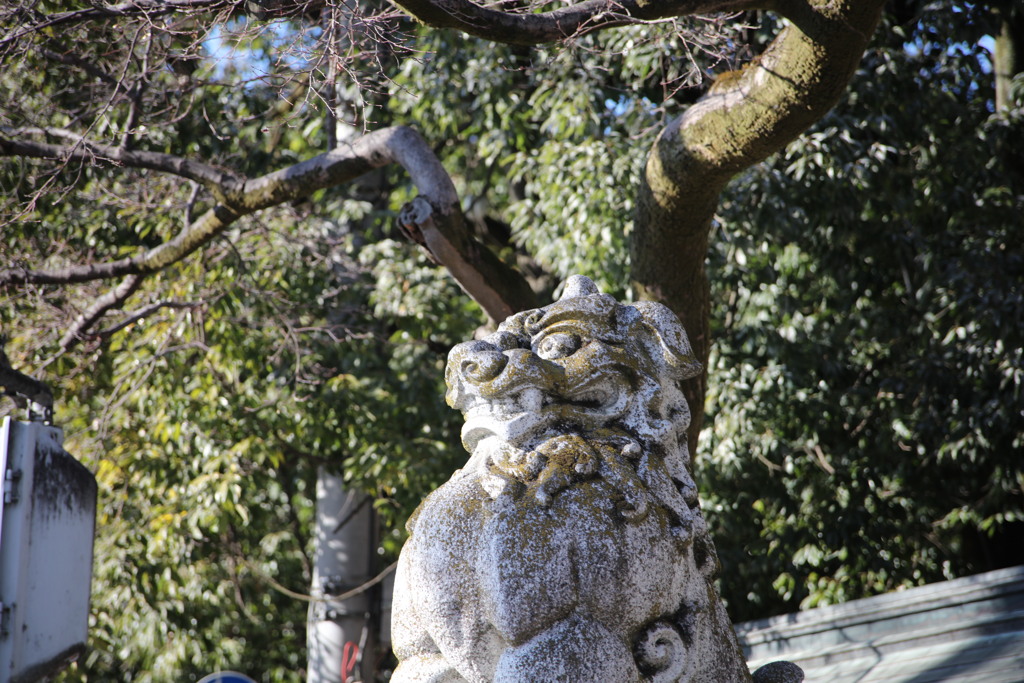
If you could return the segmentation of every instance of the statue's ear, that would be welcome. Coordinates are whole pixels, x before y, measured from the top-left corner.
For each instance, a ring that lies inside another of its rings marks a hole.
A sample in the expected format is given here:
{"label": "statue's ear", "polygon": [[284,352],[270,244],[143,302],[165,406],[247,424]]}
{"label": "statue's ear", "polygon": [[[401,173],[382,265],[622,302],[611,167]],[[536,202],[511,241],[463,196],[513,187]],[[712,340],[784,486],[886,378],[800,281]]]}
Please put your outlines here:
{"label": "statue's ear", "polygon": [[631,305],[640,315],[642,322],[653,332],[660,342],[666,362],[678,373],[681,379],[686,379],[700,375],[701,365],[694,354],[684,330],[677,316],[666,306],[657,302],[641,301]]}

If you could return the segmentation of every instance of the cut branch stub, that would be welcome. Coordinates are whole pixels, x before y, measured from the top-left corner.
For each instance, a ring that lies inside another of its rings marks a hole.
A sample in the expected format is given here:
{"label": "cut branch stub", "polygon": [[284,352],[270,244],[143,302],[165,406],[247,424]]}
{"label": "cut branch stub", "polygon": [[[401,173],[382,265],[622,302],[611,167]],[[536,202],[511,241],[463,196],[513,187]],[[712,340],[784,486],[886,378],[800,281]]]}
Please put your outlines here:
{"label": "cut branch stub", "polygon": [[399,225],[404,234],[412,241],[424,247],[434,262],[445,266],[458,283],[484,310],[492,320],[499,322],[511,315],[534,306],[537,298],[522,276],[467,234],[461,212],[456,209],[445,212],[434,208],[423,196],[416,198],[402,209],[399,216]]}
{"label": "cut branch stub", "polygon": [[433,210],[428,201],[421,197],[417,197],[411,202],[406,204],[399,213],[397,222],[400,230],[407,239],[423,247],[435,264],[441,264],[427,246],[420,225],[430,220]]}

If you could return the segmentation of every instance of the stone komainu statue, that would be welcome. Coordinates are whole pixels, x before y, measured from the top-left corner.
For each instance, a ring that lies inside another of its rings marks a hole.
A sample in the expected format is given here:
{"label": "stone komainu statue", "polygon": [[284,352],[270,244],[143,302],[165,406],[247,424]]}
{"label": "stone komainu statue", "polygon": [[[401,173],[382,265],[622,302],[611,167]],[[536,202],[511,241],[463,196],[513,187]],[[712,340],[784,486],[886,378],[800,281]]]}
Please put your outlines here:
{"label": "stone komainu statue", "polygon": [[[646,302],[626,306],[599,292],[588,278],[572,276],[561,299],[548,307],[513,315],[486,339],[460,344],[451,351],[447,367],[448,403],[466,415],[461,439],[471,455],[467,465],[423,502],[409,523],[410,537],[401,554],[394,596],[392,637],[399,665],[391,681],[465,681],[611,683],[640,681],[725,683],[751,680],[731,626],[712,582],[719,564],[698,503],[685,438],[691,415],[678,383],[700,371],[679,320],[663,305]],[[796,673],[778,680],[798,683]]]}

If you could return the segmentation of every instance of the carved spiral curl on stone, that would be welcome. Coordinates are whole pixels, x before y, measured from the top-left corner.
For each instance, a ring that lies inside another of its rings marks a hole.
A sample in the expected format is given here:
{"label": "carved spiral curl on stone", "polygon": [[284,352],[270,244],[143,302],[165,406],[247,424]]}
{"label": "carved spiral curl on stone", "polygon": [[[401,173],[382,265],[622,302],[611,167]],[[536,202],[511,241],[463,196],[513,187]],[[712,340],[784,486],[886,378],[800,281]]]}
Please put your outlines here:
{"label": "carved spiral curl on stone", "polygon": [[685,645],[679,632],[672,626],[664,622],[657,622],[649,628],[638,643],[636,649],[637,660],[642,670],[655,672],[648,678],[653,683],[685,683],[688,679],[688,664]]}

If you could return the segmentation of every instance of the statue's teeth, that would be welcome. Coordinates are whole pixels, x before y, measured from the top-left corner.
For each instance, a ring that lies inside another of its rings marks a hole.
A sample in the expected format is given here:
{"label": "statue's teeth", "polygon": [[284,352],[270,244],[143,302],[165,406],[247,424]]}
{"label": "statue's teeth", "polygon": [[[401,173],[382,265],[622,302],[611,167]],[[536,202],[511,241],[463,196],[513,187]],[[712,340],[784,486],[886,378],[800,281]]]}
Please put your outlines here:
{"label": "statue's teeth", "polygon": [[544,400],[543,392],[539,389],[535,388],[529,388],[522,391],[519,397],[520,409],[525,412],[539,412],[543,406]]}

